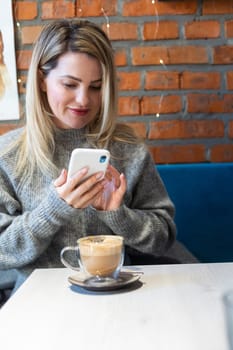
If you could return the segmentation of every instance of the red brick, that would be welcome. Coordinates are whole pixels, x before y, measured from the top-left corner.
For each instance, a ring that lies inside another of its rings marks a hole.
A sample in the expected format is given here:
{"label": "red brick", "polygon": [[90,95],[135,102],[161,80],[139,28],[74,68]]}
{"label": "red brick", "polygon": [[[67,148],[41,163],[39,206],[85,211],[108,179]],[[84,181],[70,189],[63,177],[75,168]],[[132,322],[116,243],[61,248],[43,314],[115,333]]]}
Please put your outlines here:
{"label": "red brick", "polygon": [[32,52],[29,50],[20,50],[22,51],[17,51],[16,54],[17,68],[23,70],[27,70],[29,66],[31,59]]}
{"label": "red brick", "polygon": [[158,15],[169,14],[177,15],[192,14],[196,13],[197,8],[197,4],[196,0],[182,1],[168,1],[160,2],[156,1],[153,5],[151,0],[127,0],[123,2],[123,7],[122,16],[145,16],[150,15],[154,16]]}
{"label": "red brick", "polygon": [[117,51],[116,49],[115,56],[115,62],[116,66],[126,66],[127,64],[127,57],[126,50],[124,49],[118,49]]}
{"label": "red brick", "polygon": [[186,71],[188,72],[183,72],[181,75],[181,89],[198,89],[202,90],[215,89],[220,89],[221,80],[221,76],[219,72],[194,72]]}
{"label": "red brick", "polygon": [[154,65],[152,64],[159,65],[160,63],[161,58],[165,64],[168,64],[168,51],[166,47],[162,46],[163,47],[134,47],[131,49],[132,63],[134,65]]}
{"label": "red brick", "polygon": [[206,47],[186,46],[182,46],[168,47],[162,46],[152,47],[135,47],[131,49],[132,59],[132,65],[156,65],[161,64],[161,59],[165,65],[170,64],[199,64],[208,63],[208,56]]}
{"label": "red brick", "polygon": [[220,96],[216,94],[189,94],[187,97],[187,101],[188,105],[187,112],[190,113],[233,113],[233,95],[229,94],[223,95],[225,96]]}
{"label": "red brick", "polygon": [[233,4],[232,0],[203,0],[203,15],[214,14],[229,14],[233,13]]}
{"label": "red brick", "polygon": [[185,25],[185,37],[188,39],[201,39],[218,38],[220,35],[220,24],[219,22],[214,20],[210,21],[198,21],[190,22]]}
{"label": "red brick", "polygon": [[233,46],[219,46],[214,48],[213,49],[213,60],[214,64],[232,64],[233,62]]}
{"label": "red brick", "polygon": [[211,161],[214,162],[233,162],[233,145],[231,144],[217,144],[213,146],[212,145],[210,156]]}
{"label": "red brick", "polygon": [[138,136],[144,139],[146,139],[147,128],[146,127],[145,123],[139,122],[133,122],[129,123],[125,123],[132,127]]}
{"label": "red brick", "polygon": [[14,11],[15,17],[17,21],[26,20],[31,20],[36,18],[38,13],[37,12],[37,1],[16,1],[18,2],[14,2]]}
{"label": "red brick", "polygon": [[92,17],[99,16],[97,17],[102,16],[105,18],[107,16],[113,16],[117,15],[117,0],[110,0],[112,1],[106,0],[79,0],[75,2],[77,2],[77,6],[76,15],[78,17],[88,17],[88,16]]}
{"label": "red brick", "polygon": [[71,18],[75,16],[75,7],[73,2],[72,1],[62,0],[57,0],[53,1],[46,1],[41,4],[42,13],[41,18],[44,19],[54,19],[67,18]]}
{"label": "red brick", "polygon": [[22,27],[21,31],[22,39],[22,43],[23,45],[30,44],[34,43],[36,39],[40,33],[42,28],[42,26],[38,25],[40,26],[28,26]]}
{"label": "red brick", "polygon": [[0,124],[0,135],[2,135],[6,133],[11,130],[13,130],[19,127],[19,126],[18,122],[17,124]]}
{"label": "red brick", "polygon": [[155,21],[157,22],[153,22],[145,23],[143,29],[143,39],[146,40],[152,40],[171,39],[175,39],[179,38],[179,30],[178,23],[174,21]]}
{"label": "red brick", "polygon": [[118,72],[118,86],[119,90],[139,90],[141,87],[141,80],[140,82],[141,73],[139,72]]}
{"label": "red brick", "polygon": [[143,115],[148,114],[152,114],[156,115],[158,113],[166,114],[167,113],[176,113],[181,111],[182,107],[182,103],[181,96],[177,96],[171,95],[166,96],[160,95],[162,96],[144,96],[141,101],[141,114]]}
{"label": "red brick", "polygon": [[233,37],[233,20],[228,20],[230,21],[226,21],[225,24],[225,29],[226,37],[231,38]]}
{"label": "red brick", "polygon": [[170,90],[179,89],[179,72],[171,71],[148,71],[147,73],[146,71],[145,82],[145,90]]}
{"label": "red brick", "polygon": [[208,63],[208,55],[206,47],[196,46],[176,46],[168,48],[168,56],[170,57],[169,62],[169,64],[201,64]]}
{"label": "red brick", "polygon": [[233,138],[233,120],[231,120],[230,122],[229,120],[228,130],[228,134],[229,138]]}
{"label": "red brick", "polygon": [[159,164],[159,163],[163,164],[176,163],[191,163],[202,162],[206,161],[205,149],[205,145],[160,145],[162,146],[150,147],[150,150],[154,159],[155,163]]}
{"label": "red brick", "polygon": [[131,96],[133,97],[128,96],[124,97],[124,96],[120,97],[119,96],[118,107],[119,111],[119,115],[138,115],[140,114],[139,103],[139,98],[136,96]]}
{"label": "red brick", "polygon": [[108,28],[106,23],[103,26],[104,31],[107,33],[108,33],[110,40],[134,40],[138,39],[137,28],[137,24],[133,23],[111,23]]}
{"label": "red brick", "polygon": [[147,139],[178,139],[207,138],[224,137],[224,125],[223,121],[219,120],[185,120],[187,121],[179,120],[172,120],[168,121],[159,121],[151,122],[150,127],[150,131]]}
{"label": "red brick", "polygon": [[228,90],[233,90],[233,71],[230,71],[226,73],[227,86]]}

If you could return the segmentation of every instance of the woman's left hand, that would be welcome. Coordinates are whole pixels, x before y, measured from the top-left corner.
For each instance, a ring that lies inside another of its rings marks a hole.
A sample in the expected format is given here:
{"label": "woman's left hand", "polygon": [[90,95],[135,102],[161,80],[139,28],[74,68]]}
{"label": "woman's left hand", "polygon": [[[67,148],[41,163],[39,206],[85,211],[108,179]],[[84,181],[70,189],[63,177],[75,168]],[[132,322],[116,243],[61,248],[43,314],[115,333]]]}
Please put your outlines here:
{"label": "woman's left hand", "polygon": [[109,165],[105,175],[105,179],[106,183],[104,186],[103,192],[102,193],[95,202],[92,206],[97,209],[100,210],[104,210],[106,211],[111,210],[115,210],[119,208],[123,200],[124,195],[126,191],[127,185],[126,179],[124,175],[125,174],[120,174],[113,166]]}

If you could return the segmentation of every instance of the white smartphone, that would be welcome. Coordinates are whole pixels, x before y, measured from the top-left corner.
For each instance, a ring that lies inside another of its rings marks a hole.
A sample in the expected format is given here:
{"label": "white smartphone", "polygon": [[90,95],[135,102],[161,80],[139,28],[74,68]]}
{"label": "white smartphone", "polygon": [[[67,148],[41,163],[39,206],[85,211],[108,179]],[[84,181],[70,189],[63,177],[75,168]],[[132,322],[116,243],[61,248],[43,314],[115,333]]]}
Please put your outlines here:
{"label": "white smartphone", "polygon": [[81,179],[82,182],[93,174],[101,171],[105,174],[107,167],[109,163],[110,156],[110,152],[108,150],[102,149],[81,148],[77,148],[72,151],[72,152],[69,164],[68,171],[68,179],[72,176],[78,171],[83,168],[87,166],[88,168],[88,172],[82,180]]}

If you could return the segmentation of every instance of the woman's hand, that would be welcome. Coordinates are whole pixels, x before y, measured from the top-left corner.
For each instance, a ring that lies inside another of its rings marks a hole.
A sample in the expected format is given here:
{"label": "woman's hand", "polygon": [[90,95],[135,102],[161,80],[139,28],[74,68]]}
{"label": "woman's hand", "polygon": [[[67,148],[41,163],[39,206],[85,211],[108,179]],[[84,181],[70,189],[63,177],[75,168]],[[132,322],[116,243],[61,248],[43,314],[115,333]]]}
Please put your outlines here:
{"label": "woman's hand", "polygon": [[106,173],[105,178],[104,188],[92,206],[97,209],[100,210],[115,210],[119,208],[122,202],[127,186],[126,179],[124,175],[125,174],[120,174],[113,166],[109,165]]}
{"label": "woman's hand", "polygon": [[98,198],[100,197],[103,192],[106,181],[105,179],[99,180],[103,177],[103,173],[101,172],[95,174],[90,177],[82,183],[80,183],[85,175],[89,172],[87,167],[82,169],[69,179],[67,177],[67,170],[63,169],[59,177],[54,181],[54,185],[57,192],[60,198],[64,200],[67,204],[75,208],[79,209],[88,207],[89,205],[93,205]]}

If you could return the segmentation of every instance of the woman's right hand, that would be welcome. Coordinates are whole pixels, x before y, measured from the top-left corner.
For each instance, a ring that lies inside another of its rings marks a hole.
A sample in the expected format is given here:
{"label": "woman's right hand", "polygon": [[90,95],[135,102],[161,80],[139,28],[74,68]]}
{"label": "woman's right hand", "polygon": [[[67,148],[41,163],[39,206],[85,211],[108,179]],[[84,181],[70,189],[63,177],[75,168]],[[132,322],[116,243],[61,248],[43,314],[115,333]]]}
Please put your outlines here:
{"label": "woman's right hand", "polygon": [[59,177],[54,181],[54,185],[57,192],[60,198],[64,200],[67,204],[73,207],[78,209],[85,208],[93,204],[103,191],[106,180],[100,180],[103,176],[102,172],[97,173],[93,175],[81,183],[82,179],[88,172],[88,168],[86,167],[76,173],[75,175],[68,179],[67,174],[67,170],[63,169]]}

